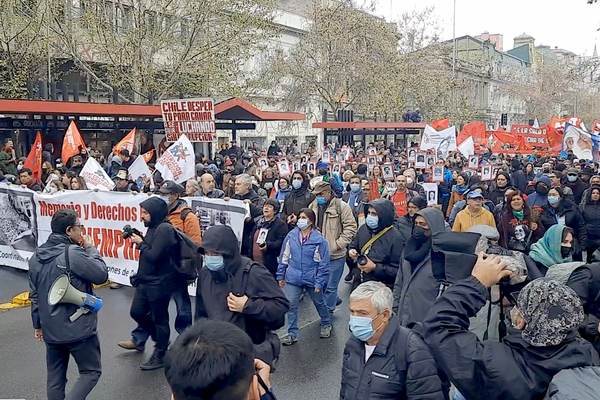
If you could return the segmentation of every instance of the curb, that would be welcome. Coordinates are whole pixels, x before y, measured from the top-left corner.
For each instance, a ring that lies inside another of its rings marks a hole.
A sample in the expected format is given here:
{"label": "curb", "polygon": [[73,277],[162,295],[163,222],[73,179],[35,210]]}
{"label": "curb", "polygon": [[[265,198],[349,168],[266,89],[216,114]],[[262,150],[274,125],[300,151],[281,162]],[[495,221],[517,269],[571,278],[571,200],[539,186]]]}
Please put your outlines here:
{"label": "curb", "polygon": [[17,308],[26,307],[31,305],[31,301],[29,299],[29,292],[23,292],[13,297],[13,298],[11,302],[0,304],[0,311]]}

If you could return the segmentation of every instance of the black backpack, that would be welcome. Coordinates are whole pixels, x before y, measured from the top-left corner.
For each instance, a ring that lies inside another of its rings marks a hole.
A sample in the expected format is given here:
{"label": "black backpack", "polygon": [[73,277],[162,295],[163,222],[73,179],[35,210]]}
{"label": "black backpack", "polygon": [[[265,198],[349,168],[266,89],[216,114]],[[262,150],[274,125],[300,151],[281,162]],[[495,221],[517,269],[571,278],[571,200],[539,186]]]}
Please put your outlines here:
{"label": "black backpack", "polygon": [[593,400],[597,399],[600,392],[600,367],[595,367],[590,366],[586,367],[581,367],[566,369],[562,370],[554,376],[545,395],[544,400]]}
{"label": "black backpack", "polygon": [[[258,263],[250,259],[249,258],[244,266],[243,273],[235,276],[233,284],[233,291],[232,291],[234,295],[240,297],[245,295],[248,283],[249,274],[251,269],[256,266],[258,268],[266,268]],[[264,325],[267,329],[272,330],[277,330],[285,326],[285,314],[271,323],[265,323]]]}
{"label": "black backpack", "polygon": [[[187,281],[194,281],[198,276],[198,272],[202,267],[203,258],[199,252],[199,247],[197,243],[186,234],[179,229],[175,229],[176,234],[179,245],[179,253],[177,257],[174,261],[176,271],[181,278]],[[191,210],[184,210],[182,213],[182,220],[186,220],[185,219]],[[189,211],[184,216],[185,211]]]}

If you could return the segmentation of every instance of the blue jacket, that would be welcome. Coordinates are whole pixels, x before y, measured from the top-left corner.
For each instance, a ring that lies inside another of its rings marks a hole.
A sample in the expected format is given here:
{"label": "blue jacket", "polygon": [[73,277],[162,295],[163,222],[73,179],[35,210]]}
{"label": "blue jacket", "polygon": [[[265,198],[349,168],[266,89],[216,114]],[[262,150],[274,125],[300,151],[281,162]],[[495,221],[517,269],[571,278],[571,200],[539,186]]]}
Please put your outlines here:
{"label": "blue jacket", "polygon": [[301,245],[300,234],[300,229],[296,227],[288,233],[283,244],[279,260],[279,266],[277,272],[277,280],[280,281],[285,279],[286,283],[296,286],[305,286],[324,289],[328,281],[330,267],[329,263],[330,255],[327,241],[318,230],[313,229],[307,241]]}

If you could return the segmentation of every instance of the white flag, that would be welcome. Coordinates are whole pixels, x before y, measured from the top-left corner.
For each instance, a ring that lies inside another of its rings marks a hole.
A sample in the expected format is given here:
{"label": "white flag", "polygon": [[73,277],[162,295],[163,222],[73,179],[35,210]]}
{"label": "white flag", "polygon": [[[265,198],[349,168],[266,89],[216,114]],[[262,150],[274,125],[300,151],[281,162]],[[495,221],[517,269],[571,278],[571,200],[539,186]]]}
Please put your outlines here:
{"label": "white flag", "polygon": [[537,116],[534,121],[533,127],[535,128],[539,128],[539,122],[537,118]]}
{"label": "white flag", "polygon": [[142,156],[138,156],[129,168],[129,177],[138,187],[141,191],[143,188],[145,179],[150,179],[150,189],[154,189],[155,187],[151,172],[146,162]]}
{"label": "white flag", "polygon": [[432,127],[426,124],[423,134],[420,146],[419,146],[421,150],[427,150],[434,149],[439,160],[447,157],[449,152],[454,150],[457,148],[456,139],[456,131],[454,126],[438,132]]}
{"label": "white flag", "polygon": [[179,139],[168,148],[156,162],[156,169],[161,173],[163,180],[171,180],[177,183],[182,183],[195,176],[195,153],[192,145],[187,136],[181,135]]}
{"label": "white flag", "polygon": [[470,136],[465,140],[457,147],[460,152],[467,158],[470,156],[475,154],[474,147],[474,142],[472,136]]}
{"label": "white flag", "polygon": [[115,184],[110,178],[99,163],[98,163],[94,157],[89,157],[86,163],[81,171],[80,175],[85,182],[88,188],[93,190],[97,189],[101,191],[110,191],[114,188]]}

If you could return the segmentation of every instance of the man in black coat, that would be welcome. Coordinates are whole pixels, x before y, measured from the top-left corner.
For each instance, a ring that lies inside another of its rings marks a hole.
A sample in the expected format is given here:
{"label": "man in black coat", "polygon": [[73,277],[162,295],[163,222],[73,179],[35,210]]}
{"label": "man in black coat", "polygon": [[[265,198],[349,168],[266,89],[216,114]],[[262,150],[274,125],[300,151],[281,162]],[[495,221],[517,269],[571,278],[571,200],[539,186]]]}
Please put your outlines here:
{"label": "man in black coat", "polygon": [[590,185],[582,181],[579,177],[579,171],[575,168],[569,168],[567,171],[567,179],[566,186],[570,188],[573,193],[573,197],[575,204],[580,204],[582,196],[586,189],[588,189]]}
{"label": "man in black coat", "polygon": [[262,209],[264,202],[262,198],[252,188],[252,178],[246,174],[242,174],[237,177],[235,181],[235,194],[231,199],[240,200],[249,205],[250,212],[250,216],[246,218],[244,223],[243,240],[241,254],[252,259],[252,251],[253,237],[256,226],[255,220],[261,216],[262,216]]}
{"label": "man in black coat", "polygon": [[340,400],[392,399],[397,400],[411,399],[430,400],[441,400],[445,398],[444,388],[438,375],[436,363],[422,339],[415,333],[400,325],[399,319],[392,316],[393,297],[390,289],[380,282],[371,281],[362,284],[350,294],[350,329],[353,335],[346,344],[343,360]]}
{"label": "man in black coat", "polygon": [[205,318],[230,322],[246,332],[251,338],[255,346],[256,357],[271,365],[279,357],[280,343],[278,338],[271,330],[279,328],[289,308],[289,303],[275,279],[265,267],[239,254],[239,242],[230,226],[217,225],[205,230],[201,251],[204,255],[204,266],[199,273],[196,297],[196,306],[195,319]]}
{"label": "man in black coat", "polygon": [[481,253],[470,276],[449,287],[437,300],[423,324],[425,341],[429,346],[437,363],[464,397],[470,399],[542,399],[554,375],[563,369],[579,367],[600,365],[598,354],[590,343],[577,336],[577,329],[585,317],[576,292],[556,281],[543,278],[536,279],[521,290],[515,307],[511,312],[512,325],[520,332],[506,336],[502,342],[480,341],[475,334],[469,331],[469,318],[474,317],[489,299],[489,288],[510,275],[511,271],[505,269],[506,264],[494,255],[485,259]]}
{"label": "man in black coat", "polygon": [[130,312],[131,316],[153,339],[157,343],[154,352],[148,361],[140,365],[142,370],[151,370],[162,368],[165,354],[168,347],[170,332],[168,306],[175,287],[176,269],[171,254],[178,254],[179,248],[175,229],[167,217],[168,213],[167,204],[161,199],[157,197],[152,197],[139,204],[142,210],[141,214],[144,224],[148,229],[144,239],[136,234],[131,235],[131,240],[140,251],[138,273],[131,278],[132,284],[136,289]]}
{"label": "man in black coat", "polygon": [[[69,398],[84,399],[96,385],[101,375],[100,343],[97,334],[97,314],[92,312],[82,315],[73,321],[69,319],[80,308],[76,305],[67,303],[49,304],[48,297],[53,283],[62,275],[70,275],[70,284],[81,292],[93,294],[92,284],[103,284],[108,278],[107,267],[90,237],[86,235],[82,236],[83,228],[75,211],[67,209],[61,209],[52,216],[51,225],[52,232],[47,242],[40,246],[29,261],[29,278],[31,310],[35,338],[46,343],[47,377],[47,399],[65,399],[66,376],[69,358],[72,355],[80,371],[80,377],[72,387]],[[77,245],[81,236],[81,246]]]}
{"label": "man in black coat", "polygon": [[[357,273],[354,280],[355,287],[364,282],[376,280],[385,284],[392,289],[398,272],[399,263],[404,249],[404,242],[399,231],[393,226],[395,213],[394,205],[390,200],[382,199],[375,199],[364,206],[365,224],[360,227],[349,247],[349,256],[357,262]],[[359,259],[360,254],[367,258]]]}
{"label": "man in black coat", "polygon": [[511,161],[511,166],[513,170],[511,177],[513,186],[522,192],[524,192],[527,186],[528,182],[527,177],[523,171],[522,166],[518,158],[513,158]]}

